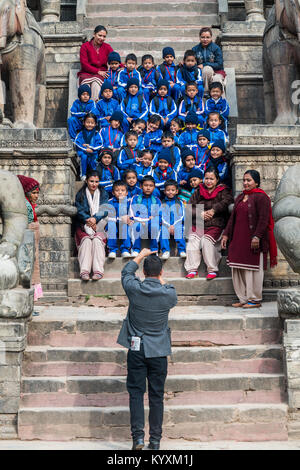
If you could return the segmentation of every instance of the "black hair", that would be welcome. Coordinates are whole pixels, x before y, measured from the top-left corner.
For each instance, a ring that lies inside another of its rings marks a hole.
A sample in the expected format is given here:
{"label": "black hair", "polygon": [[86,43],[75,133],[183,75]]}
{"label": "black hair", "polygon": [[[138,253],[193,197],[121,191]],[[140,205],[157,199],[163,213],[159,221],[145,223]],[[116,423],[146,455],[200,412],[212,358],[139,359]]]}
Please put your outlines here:
{"label": "black hair", "polygon": [[143,64],[145,60],[146,60],[150,59],[153,63],[154,65],[154,59],[152,55],[150,54],[146,54],[142,56],[141,63]]}
{"label": "black hair", "polygon": [[[87,185],[87,181],[89,178],[94,176],[99,178],[99,184],[100,182],[100,176],[98,171],[89,169],[87,172],[86,177],[84,184],[80,190],[78,191],[77,196],[78,197],[80,202],[83,202],[86,192]],[[100,186],[99,186],[98,188],[100,191],[101,193],[102,189]]]}
{"label": "black hair", "polygon": [[188,86],[193,86],[197,88],[198,90],[198,86],[196,82],[187,82],[185,86],[185,90],[187,90]]}
{"label": "black hair", "polygon": [[172,132],[170,131],[165,131],[162,136],[161,139],[162,140],[166,138],[170,138],[170,139],[174,140],[174,136]]}
{"label": "black hair", "polygon": [[208,121],[211,115],[213,114],[217,114],[219,117],[221,124],[220,123],[220,127],[223,131],[225,128],[225,122],[223,116],[217,111],[213,111],[209,113],[206,119],[205,124],[208,128]]}
{"label": "black hair", "polygon": [[199,36],[203,35],[202,34],[202,33],[209,32],[212,37],[212,29],[209,27],[202,27],[199,32]]}
{"label": "black hair", "polygon": [[178,182],[172,179],[167,180],[164,184],[164,188],[167,188],[169,186],[175,186],[178,190],[179,188]]}
{"label": "black hair", "polygon": [[125,141],[127,141],[127,139],[131,136],[136,136],[138,139],[138,135],[137,132],[133,130],[130,130],[126,132],[125,135]]}
{"label": "black hair", "polygon": [[182,129],[184,125],[184,123],[180,118],[176,117],[172,119],[171,122],[173,122],[173,121],[177,123],[180,127]]}
{"label": "black hair", "polygon": [[162,270],[162,261],[157,255],[153,254],[145,258],[143,267],[145,275],[148,277],[158,277],[160,274]]}
{"label": "black hair", "polygon": [[125,61],[125,63],[130,60],[131,60],[137,63],[137,58],[135,54],[131,53],[127,55]]}
{"label": "black hair", "polygon": [[155,186],[155,178],[154,180],[153,176],[149,175],[147,175],[145,176],[144,177],[141,182],[141,184],[142,186],[144,182],[149,181],[153,182]]}
{"label": "black hair", "polygon": [[190,49],[190,50],[185,51],[184,57],[183,60],[184,62],[187,58],[188,57],[194,57],[197,61],[197,57],[195,52],[194,51]]}
{"label": "black hair", "polygon": [[220,181],[220,177],[218,169],[213,166],[209,166],[208,169],[207,167],[204,173],[204,178],[206,174],[207,173],[213,173],[216,177],[218,181]]}
{"label": "black hair", "polygon": [[125,181],[121,180],[118,180],[114,182],[112,186],[112,192],[115,188],[119,187],[123,187],[122,186],[127,188],[127,185]]}
{"label": "black hair", "polygon": [[[145,126],[145,128],[147,124],[145,120],[140,118],[136,118],[138,119],[133,120],[131,125],[135,124],[136,125],[143,123]],[[131,130],[133,130],[132,128]]]}
{"label": "black hair", "polygon": [[161,124],[161,117],[159,115],[155,114],[154,114],[150,116],[148,120],[148,123],[152,123],[154,124],[159,122],[160,126]]}
{"label": "black hair", "polygon": [[249,169],[251,170],[247,170],[244,174],[244,175],[249,174],[250,174],[250,175],[255,182],[256,183],[257,183],[259,188],[260,184],[260,173],[256,170]]}
{"label": "black hair", "polygon": [[125,170],[122,176],[122,180],[125,181],[126,181],[126,178],[129,173],[134,173],[137,178],[137,174],[136,170],[130,168],[126,170]]}
{"label": "black hair", "polygon": [[97,125],[97,118],[95,114],[91,112],[90,112],[86,114],[83,120],[84,123],[88,118],[93,118],[95,121]]}
{"label": "black hair", "polygon": [[143,157],[146,153],[150,153],[154,159],[154,152],[150,149],[144,149],[141,153],[141,157]]}
{"label": "black hair", "polygon": [[218,82],[212,82],[209,86],[209,91],[210,91],[215,88],[219,88],[223,93],[223,87],[222,83]]}
{"label": "black hair", "polygon": [[97,25],[99,26],[96,26],[94,30],[94,34],[96,34],[101,31],[103,30],[107,33],[108,33],[107,29],[103,26],[101,25]]}

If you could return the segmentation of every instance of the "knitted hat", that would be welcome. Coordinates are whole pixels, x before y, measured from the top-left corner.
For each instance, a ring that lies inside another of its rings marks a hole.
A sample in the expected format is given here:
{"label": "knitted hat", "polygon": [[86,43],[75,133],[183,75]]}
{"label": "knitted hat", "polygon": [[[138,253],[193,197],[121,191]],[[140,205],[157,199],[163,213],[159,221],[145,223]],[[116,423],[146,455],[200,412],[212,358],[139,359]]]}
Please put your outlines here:
{"label": "knitted hat", "polygon": [[91,89],[89,85],[85,84],[82,85],[80,85],[78,89],[78,96],[79,100],[81,96],[84,92],[87,92],[91,98]]}
{"label": "knitted hat", "polygon": [[105,81],[104,81],[101,88],[100,95],[102,95],[103,91],[107,89],[111,90],[112,91],[113,91],[113,87],[111,83],[107,80]]}
{"label": "knitted hat", "polygon": [[181,151],[181,158],[183,163],[188,156],[193,156],[195,159],[195,155],[193,151],[194,150],[192,150],[188,147],[184,147]]}
{"label": "knitted hat", "polygon": [[120,62],[121,64],[121,59],[119,53],[115,51],[111,52],[108,56],[108,61],[107,61],[109,65],[112,62]]}
{"label": "knitted hat", "polygon": [[164,49],[163,47],[162,55],[163,59],[168,55],[172,55],[175,59],[175,53],[173,48],[171,47],[165,47]]}
{"label": "knitted hat", "polygon": [[100,161],[101,159],[104,154],[109,154],[113,159],[113,151],[111,149],[107,148],[102,148],[104,149],[101,149],[99,156]]}
{"label": "knitted hat", "polygon": [[200,130],[197,135],[197,139],[202,136],[203,137],[205,137],[209,142],[210,140],[210,134],[208,130],[203,130],[205,129],[201,130]]}
{"label": "knitted hat", "polygon": [[186,124],[187,123],[190,123],[198,125],[199,121],[199,119],[196,113],[192,111],[188,112],[188,113],[185,119]]}
{"label": "knitted hat", "polygon": [[157,87],[158,91],[162,86],[165,86],[168,90],[169,88],[169,82],[167,81],[168,80],[162,79],[158,81]]}
{"label": "knitted hat", "polygon": [[189,174],[188,179],[189,180],[194,177],[196,177],[202,179],[203,179],[203,175],[202,171],[198,168],[194,168]]}
{"label": "knitted hat", "polygon": [[17,175],[18,178],[23,188],[25,194],[29,193],[34,190],[34,189],[39,188],[39,183],[35,179],[21,175]]}
{"label": "knitted hat", "polygon": [[136,78],[130,78],[127,83],[127,90],[131,87],[129,86],[136,85],[139,89],[139,80]]}
{"label": "knitted hat", "polygon": [[212,144],[211,149],[214,147],[216,147],[220,148],[223,152],[224,154],[226,149],[225,144],[223,140],[217,140]]}
{"label": "knitted hat", "polygon": [[124,117],[123,113],[120,111],[114,111],[109,120],[109,121],[116,120],[120,122],[122,124]]}
{"label": "knitted hat", "polygon": [[165,160],[170,164],[171,164],[171,153],[169,148],[164,148],[159,152],[157,160],[158,161],[162,159]]}

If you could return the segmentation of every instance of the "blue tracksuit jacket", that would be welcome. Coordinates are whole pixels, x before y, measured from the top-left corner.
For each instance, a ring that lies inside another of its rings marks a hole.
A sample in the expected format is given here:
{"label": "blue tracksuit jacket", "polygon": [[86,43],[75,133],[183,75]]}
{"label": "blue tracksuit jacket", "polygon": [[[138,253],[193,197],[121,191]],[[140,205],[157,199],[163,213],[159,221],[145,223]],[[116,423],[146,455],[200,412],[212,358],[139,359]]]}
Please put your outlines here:
{"label": "blue tracksuit jacket", "polygon": [[152,175],[155,181],[155,185],[163,194],[164,189],[164,185],[167,180],[170,179],[177,181],[177,176],[174,170],[170,167],[168,167],[166,172],[164,174],[157,166],[153,171],[153,175]]}
{"label": "blue tracksuit jacket", "polygon": [[220,180],[220,182],[229,186],[231,186],[230,176],[228,164],[224,157],[222,156],[216,159],[214,159],[210,156],[205,165],[204,171],[208,168],[212,166],[216,168],[219,172]]}
{"label": "blue tracksuit jacket", "polygon": [[80,160],[80,169],[81,177],[86,175],[87,169],[96,170],[98,155],[98,153],[101,147],[101,141],[100,136],[98,132],[93,133],[93,131],[91,131],[87,134],[94,133],[92,138],[88,146],[93,150],[93,153],[88,153],[84,144],[88,142],[85,141],[83,130],[77,134],[75,141],[77,155],[79,156]]}
{"label": "blue tracksuit jacket", "polygon": [[120,171],[121,175],[122,175],[124,171],[130,168],[132,168],[133,165],[137,163],[136,158],[139,157],[139,152],[135,147],[134,151],[127,146],[123,148],[122,148],[118,156],[117,161],[117,165]]}
{"label": "blue tracksuit jacket", "polygon": [[221,97],[216,101],[211,98],[208,99],[205,104],[204,114],[205,114],[206,118],[210,112],[217,112],[226,120],[227,120],[229,116],[230,108],[228,103],[227,100]]}
{"label": "blue tracksuit jacket", "polygon": [[203,127],[204,123],[204,107],[203,100],[201,99],[196,95],[193,101],[186,95],[184,95],[182,100],[179,105],[178,110],[178,116],[184,123],[188,112],[192,111],[196,113],[198,117],[200,126]]}
{"label": "blue tracksuit jacket", "polygon": [[102,98],[97,102],[95,113],[99,122],[101,126],[101,128],[110,126],[109,125],[109,121],[105,118],[112,115],[114,111],[118,108],[119,104],[117,100],[113,98],[109,99],[109,100]]}
{"label": "blue tracksuit jacket", "polygon": [[190,187],[188,181],[189,176],[191,172],[195,167],[196,169],[196,165],[191,169],[187,169],[186,167],[182,167],[180,171],[178,172],[177,179],[178,183],[183,180],[187,182],[186,184],[182,185],[180,185],[180,187],[186,189],[190,189]]}
{"label": "blue tracksuit jacket", "polygon": [[[131,232],[132,250],[139,252],[141,248],[141,236],[144,231],[146,231],[150,240],[150,248],[153,252],[158,250],[158,244],[160,236],[161,224],[161,203],[160,199],[152,194],[151,196],[145,196],[142,192],[142,194],[134,196],[131,202],[130,209],[130,215],[134,220],[134,224],[131,228]],[[151,215],[154,219],[149,220]],[[145,223],[145,226],[141,225]]]}
{"label": "blue tracksuit jacket", "polygon": [[177,76],[177,82],[180,87],[181,93],[183,97],[183,94],[184,96],[186,83],[191,82],[196,82],[198,87],[198,96],[202,99],[204,91],[204,88],[202,74],[201,69],[200,69],[196,66],[191,69],[193,70],[189,70],[184,64],[178,71]]}
{"label": "blue tracksuit jacket", "polygon": [[176,242],[179,253],[186,251],[186,245],[184,237],[184,206],[182,202],[176,197],[172,199],[165,197],[162,203],[162,226],[160,242],[162,252],[170,251],[170,235],[168,230],[170,226],[174,226],[174,238]]}
{"label": "blue tracksuit jacket", "polygon": [[147,122],[148,116],[148,106],[144,98],[143,99],[141,105],[141,111],[140,108],[140,104],[139,100],[138,95],[133,96],[129,94],[128,97],[128,103],[126,104],[123,99],[120,105],[120,109],[123,113],[126,119],[129,117],[129,118],[138,119],[138,118],[143,119]]}
{"label": "blue tracksuit jacket", "polygon": [[227,146],[228,142],[228,134],[223,130],[218,127],[219,128],[214,129],[207,127],[208,132],[209,130],[210,136],[210,140],[211,144],[215,142],[217,140],[221,140],[223,141],[225,146]]}
{"label": "blue tracksuit jacket", "polygon": [[[141,151],[144,150],[144,135],[146,134],[142,133],[144,134],[138,135],[138,142],[136,148],[136,149]],[[125,135],[123,135],[121,141],[121,147],[125,147],[126,146]]]}
{"label": "blue tracksuit jacket", "polygon": [[144,136],[144,148],[152,150],[153,152],[157,152],[161,150],[162,147],[161,140],[163,133],[164,132],[160,129],[157,130],[152,132],[145,133]]}
{"label": "blue tracksuit jacket", "polygon": [[118,239],[120,239],[120,247],[121,253],[130,250],[131,244],[129,233],[129,226],[126,224],[121,222],[122,217],[129,214],[130,201],[127,196],[124,200],[120,200],[113,196],[108,202],[109,206],[108,213],[108,222],[107,226],[108,238],[107,245],[110,252],[117,252],[118,248]]}
{"label": "blue tracksuit jacket", "polygon": [[198,145],[196,146],[190,147],[193,151],[195,154],[196,161],[196,165],[195,166],[199,168],[201,170],[203,170],[203,166],[207,161],[209,157],[210,153],[210,151],[208,147],[207,146],[203,148]]}
{"label": "blue tracksuit jacket", "polygon": [[114,129],[110,126],[101,129],[99,134],[101,142],[101,147],[104,148],[117,149],[121,148],[121,141],[123,136],[122,132],[118,129]]}
{"label": "blue tracksuit jacket", "polygon": [[[181,167],[182,165],[181,155],[179,147],[175,145],[174,145],[170,147],[170,149],[172,156],[172,161],[174,157],[174,164],[172,164],[172,166],[173,170],[177,173]],[[153,166],[155,166],[158,160],[159,152],[157,152],[153,160]]]}
{"label": "blue tracksuit jacket", "polygon": [[136,69],[131,72],[128,72],[126,67],[118,73],[117,83],[118,87],[117,92],[120,100],[124,99],[126,95],[126,89],[128,81],[131,78],[137,78],[139,81],[139,86],[141,89],[141,77],[140,73]]}
{"label": "blue tracksuit jacket", "polygon": [[167,96],[162,98],[159,95],[158,100],[158,107],[155,106],[156,100],[154,99],[153,98],[150,104],[149,111],[150,115],[157,114],[161,116],[163,119],[168,118],[169,124],[177,115],[177,107],[174,100],[172,100],[171,105],[170,112],[169,110],[167,102]]}
{"label": "blue tracksuit jacket", "polygon": [[133,164],[132,167],[137,173],[138,181],[141,182],[146,175],[151,175],[152,177],[153,170],[152,166],[146,167],[142,164],[141,164],[135,163],[137,164]]}
{"label": "blue tracksuit jacket", "polygon": [[113,165],[108,166],[110,167],[104,166],[101,161],[97,166],[97,170],[100,176],[100,186],[105,189],[108,193],[111,193],[113,184],[114,182],[119,180],[120,178],[120,174],[118,168]]}
{"label": "blue tracksuit jacket", "polygon": [[136,196],[142,194],[142,190],[139,186],[139,182],[137,182],[135,186],[131,187],[127,185],[128,191],[128,199],[132,200],[134,196]]}
{"label": "blue tracksuit jacket", "polygon": [[191,146],[197,145],[197,139],[199,130],[197,129],[192,129],[190,130],[186,129],[180,136],[179,140],[179,144],[182,148],[183,147],[187,146],[191,148]]}
{"label": "blue tracksuit jacket", "polygon": [[73,143],[75,139],[78,132],[83,129],[83,120],[86,115],[91,112],[95,113],[95,102],[91,99],[86,103],[81,102],[80,99],[76,99],[72,105],[70,112],[71,116],[68,119],[68,128],[70,137]]}

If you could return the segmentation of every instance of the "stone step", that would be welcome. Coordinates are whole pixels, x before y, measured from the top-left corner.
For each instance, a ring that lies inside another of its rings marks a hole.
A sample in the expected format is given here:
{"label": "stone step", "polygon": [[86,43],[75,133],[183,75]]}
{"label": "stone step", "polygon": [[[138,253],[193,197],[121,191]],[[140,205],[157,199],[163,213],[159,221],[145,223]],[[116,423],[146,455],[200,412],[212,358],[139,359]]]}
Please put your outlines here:
{"label": "stone step", "polygon": [[[153,26],[148,24],[142,25],[135,25],[134,30],[134,35],[132,27],[126,27],[126,25],[116,27],[112,26],[108,31],[107,40],[108,44],[113,39],[117,37],[122,37],[125,41],[129,40],[144,39],[145,42],[148,39],[156,41],[158,37],[163,41],[168,40],[170,41],[169,45],[175,48],[175,54],[176,52],[176,45],[178,38],[181,40],[190,38],[195,46],[199,41],[199,34],[200,26],[197,24],[187,27],[184,25],[178,26],[174,25],[167,28]],[[84,32],[88,38],[92,37],[96,22],[93,22],[90,27],[85,25]],[[217,28],[213,28],[213,36],[215,37],[220,34],[220,30]]]}
{"label": "stone step", "polygon": [[[278,345],[256,345],[258,346],[236,347],[173,347],[172,355],[169,359],[168,375],[185,375],[187,370],[190,374],[243,373],[282,373],[282,347]],[[116,376],[127,375],[127,350],[117,348],[53,348],[46,346],[27,347],[24,355],[22,372],[24,377],[41,377],[46,376],[50,377],[73,376]]]}
{"label": "stone step", "polygon": [[[245,402],[250,403],[280,403],[286,401],[285,386],[285,377],[281,374],[211,374],[202,375],[171,375],[167,377],[165,388],[165,396],[166,404],[172,405],[181,404],[229,404]],[[128,402],[128,395],[126,387],[126,376],[111,376],[93,377],[84,376],[68,377],[23,377],[21,387],[21,393],[22,407],[43,407],[54,406],[58,407],[73,406],[98,406],[102,407],[119,406],[126,406]]]}
{"label": "stone step", "polygon": [[[163,435],[165,439],[171,438],[192,439],[202,441],[230,440],[241,441],[264,441],[287,440],[287,406],[283,404],[273,404],[266,403],[257,405],[241,404],[222,406],[182,406],[166,406],[164,412]],[[64,441],[76,439],[130,440],[129,415],[129,407],[98,408],[94,407],[40,408],[35,407],[31,408],[20,408],[18,419],[19,438],[25,440],[59,440]]]}
{"label": "stone step", "polygon": [[[91,14],[85,18],[84,27],[86,29],[90,29],[95,28],[95,25],[102,23],[109,30],[112,26],[116,27],[125,26],[130,26],[134,27],[147,25],[156,27],[170,27],[179,26],[181,27],[194,26],[198,25],[198,29],[204,26],[214,26],[219,24],[219,17],[215,14],[195,14],[195,12],[190,12],[184,13],[180,11],[175,14],[175,12],[171,15],[166,12],[159,13],[146,16],[136,16],[131,13],[126,14],[120,12],[120,15],[113,16],[111,12],[104,12],[103,15],[98,13],[94,14]],[[156,37],[159,37],[157,32]]]}
{"label": "stone step", "polygon": [[[137,6],[137,4],[140,5],[145,5],[145,2],[141,2],[138,0],[126,0],[128,1],[123,0],[119,1],[120,0],[112,0],[108,2],[104,0],[88,0],[87,5],[88,7],[92,5],[97,4],[100,11],[102,8],[106,8],[106,5],[115,5],[119,6],[124,4],[128,6],[132,4]],[[217,0],[198,0],[197,4],[198,3],[202,4],[203,3],[212,3],[217,4]],[[182,0],[179,5],[183,5],[188,6],[190,2],[190,0]],[[151,4],[158,4],[156,3],[162,4],[161,0],[151,0]],[[173,4],[173,0],[165,0],[164,3],[169,3]]]}
{"label": "stone step", "polygon": [[211,14],[218,14],[218,4],[215,2],[208,2],[204,1],[200,2],[196,1],[192,1],[187,3],[175,2],[151,2],[136,2],[134,3],[120,2],[113,4],[111,2],[107,2],[101,5],[93,3],[87,5],[86,11],[87,16],[100,15],[100,11],[103,17],[113,14],[117,16],[123,15],[123,14],[132,16],[135,18],[142,13],[151,15],[168,13],[170,16],[179,14],[184,15],[191,13],[195,14],[195,13],[204,15]]}
{"label": "stone step", "polygon": [[[162,39],[158,41],[154,40],[145,40],[145,38],[130,38],[129,37],[127,41],[126,38],[116,37],[109,41],[109,43],[113,49],[119,52],[121,56],[125,56],[128,51],[133,51],[137,56],[141,51],[144,54],[149,53],[152,55],[152,51],[160,52],[160,57],[163,48],[169,46],[170,42],[169,38]],[[191,38],[187,39],[176,41],[176,53],[180,52],[180,56],[182,56],[186,50],[190,49],[195,45],[195,41]]]}
{"label": "stone step", "polygon": [[[195,346],[201,347],[239,345],[280,344],[282,333],[277,312],[276,302],[264,303],[256,312],[246,312],[242,309],[235,309],[228,307],[213,306],[207,307],[196,306],[190,307],[176,307],[170,311],[169,324],[172,331],[172,346],[184,347]],[[28,346],[46,345],[54,347],[118,347],[116,340],[123,320],[128,310],[122,307],[109,309],[88,307],[53,307],[41,306],[35,308],[41,315],[34,318],[29,325]]]}

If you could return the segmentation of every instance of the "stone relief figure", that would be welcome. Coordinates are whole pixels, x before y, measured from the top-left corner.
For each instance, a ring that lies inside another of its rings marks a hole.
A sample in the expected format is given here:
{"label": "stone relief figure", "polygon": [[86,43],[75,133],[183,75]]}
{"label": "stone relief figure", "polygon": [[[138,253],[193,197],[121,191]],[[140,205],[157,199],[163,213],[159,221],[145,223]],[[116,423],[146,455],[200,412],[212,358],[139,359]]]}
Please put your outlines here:
{"label": "stone relief figure", "polygon": [[293,95],[295,82],[300,79],[300,0],[276,0],[269,14],[264,32],[263,47],[263,68],[266,122],[268,123],[293,125],[297,122],[298,116],[297,117],[298,106],[297,102],[293,103],[292,97]]}
{"label": "stone relief figure", "polygon": [[26,0],[2,0],[0,3],[0,111],[4,112],[5,96],[5,87],[2,82],[3,78],[9,88],[13,115],[14,127],[21,128],[25,127],[30,128],[39,127],[43,127],[45,111],[46,88],[45,59],[44,42],[38,25],[33,16],[26,5]]}

